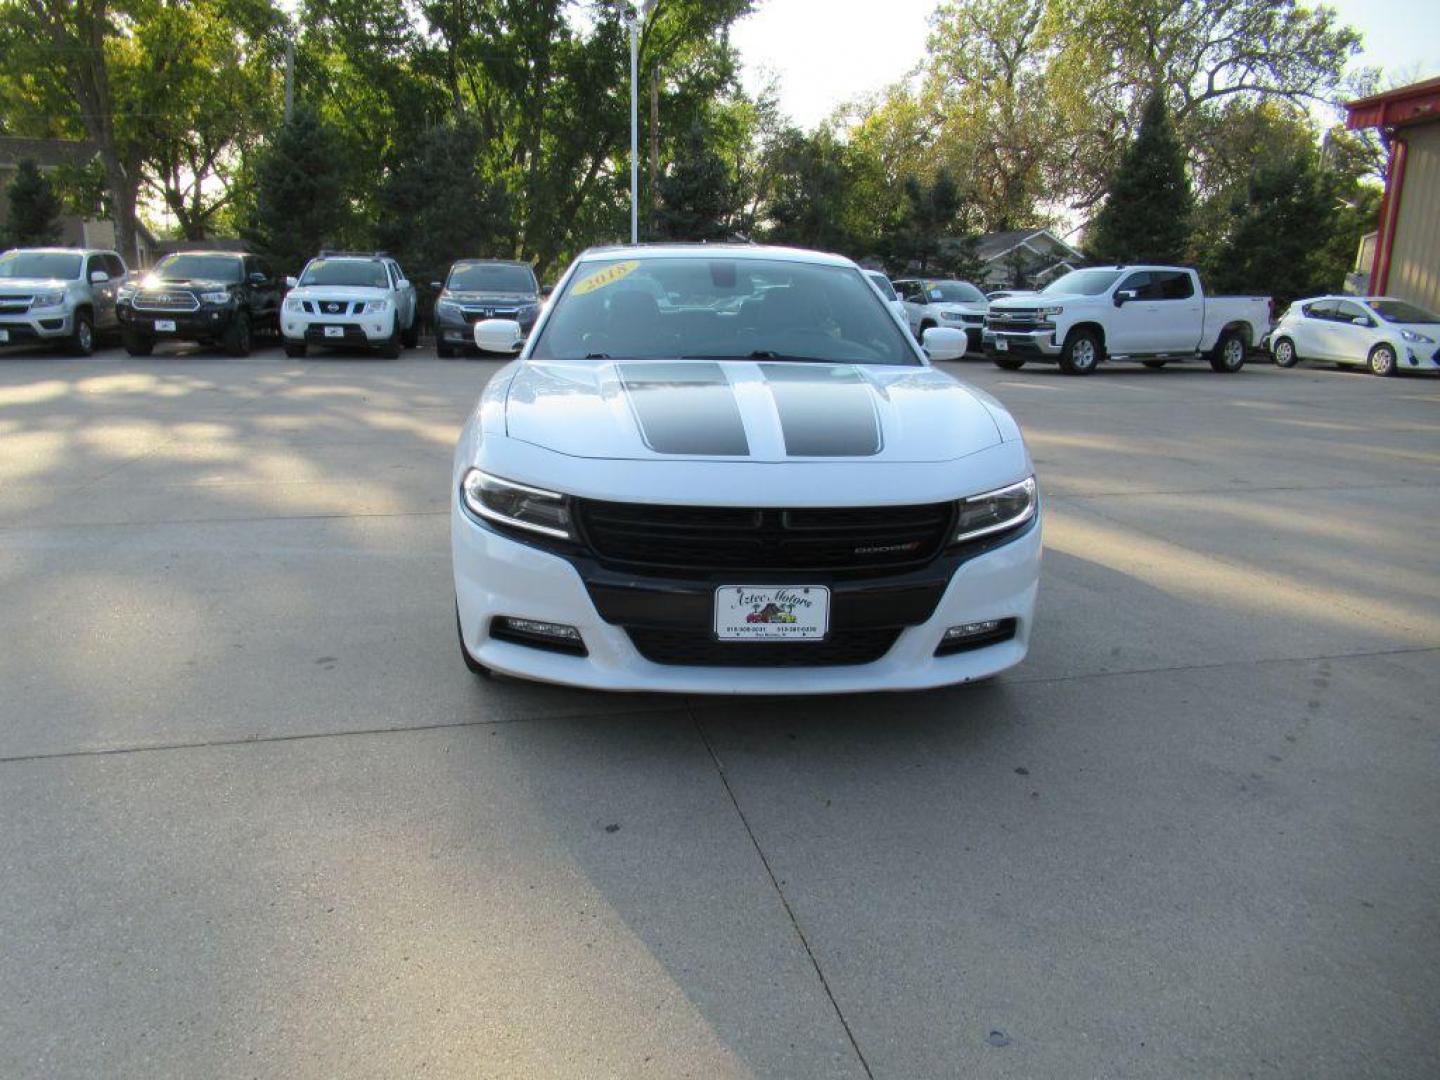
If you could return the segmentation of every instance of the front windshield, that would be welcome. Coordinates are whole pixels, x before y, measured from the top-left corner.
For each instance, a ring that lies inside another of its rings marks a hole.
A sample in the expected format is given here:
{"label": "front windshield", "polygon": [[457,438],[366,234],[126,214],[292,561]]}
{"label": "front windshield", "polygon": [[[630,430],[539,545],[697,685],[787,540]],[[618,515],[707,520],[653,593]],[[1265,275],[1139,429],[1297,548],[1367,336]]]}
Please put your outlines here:
{"label": "front windshield", "polygon": [[868,276],[889,302],[897,300],[897,296],[889,280],[885,275],[878,273],[869,273]]}
{"label": "front windshield", "polygon": [[151,274],[159,279],[172,281],[185,280],[207,280],[230,283],[237,283],[241,281],[242,262],[239,258],[227,256],[175,254],[164,258],[156,265]]}
{"label": "front windshield", "polygon": [[1097,296],[1107,291],[1118,279],[1122,271],[1103,269],[1087,269],[1072,271],[1060,277],[1041,290],[1041,295],[1055,295],[1064,294],[1090,296]]}
{"label": "front windshield", "polygon": [[70,280],[79,278],[81,273],[82,256],[78,254],[51,252],[30,252],[12,251],[0,256],[0,278],[7,279],[33,278]]}
{"label": "front windshield", "polygon": [[331,259],[315,258],[307,265],[299,282],[300,286],[368,287],[383,289],[388,287],[388,280],[384,266],[375,261],[354,259]]}
{"label": "front windshield", "polygon": [[677,358],[808,360],[913,366],[921,363],[888,308],[856,268],[798,261],[723,257],[708,253],[684,257],[618,258],[584,262],[570,278],[536,340],[532,357],[564,359]]}
{"label": "front windshield", "polygon": [[457,264],[451,271],[446,288],[452,291],[536,294],[537,290],[534,276],[528,267],[498,264]]}
{"label": "front windshield", "polygon": [[962,282],[946,281],[948,282],[930,282],[925,285],[926,291],[931,302],[967,303],[985,303],[985,296],[975,286]]}
{"label": "front windshield", "polygon": [[1389,322],[1404,324],[1433,324],[1440,323],[1440,317],[1429,311],[1403,301],[1393,300],[1369,300],[1369,306],[1382,318]]}

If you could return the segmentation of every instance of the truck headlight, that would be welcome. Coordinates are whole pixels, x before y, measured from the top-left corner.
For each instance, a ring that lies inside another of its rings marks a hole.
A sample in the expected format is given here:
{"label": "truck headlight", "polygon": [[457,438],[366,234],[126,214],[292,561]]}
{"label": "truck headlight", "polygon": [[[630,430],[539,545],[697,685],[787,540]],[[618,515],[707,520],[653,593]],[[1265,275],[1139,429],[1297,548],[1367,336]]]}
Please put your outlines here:
{"label": "truck headlight", "polygon": [[436,310],[440,312],[458,313],[461,309],[458,303],[449,299],[439,299],[436,303]]}
{"label": "truck headlight", "polygon": [[946,311],[940,313],[942,319],[952,321],[962,321],[964,317],[963,313]]}
{"label": "truck headlight", "polygon": [[286,299],[285,306],[286,311],[292,313],[304,313],[304,300],[297,298]]}
{"label": "truck headlight", "polygon": [[46,308],[58,306],[63,303],[65,293],[58,291],[35,293],[32,299],[32,308]]}
{"label": "truck headlight", "polygon": [[382,299],[380,300],[373,300],[365,302],[363,309],[356,313],[360,314],[369,315],[382,313],[389,309],[389,299]]}
{"label": "truck headlight", "polygon": [[1012,485],[961,500],[959,504],[959,518],[952,542],[966,541],[1021,525],[1034,516],[1037,506],[1037,486],[1033,476]]}
{"label": "truck headlight", "polygon": [[1042,307],[1038,309],[1038,315],[1042,318],[1057,316],[1063,313],[1063,306],[1051,306],[1047,307]]}
{"label": "truck headlight", "polygon": [[569,499],[561,494],[502,479],[472,467],[462,478],[461,495],[467,508],[476,515],[498,523],[560,539],[572,539]]}
{"label": "truck headlight", "polygon": [[211,304],[224,304],[230,300],[230,294],[226,291],[214,291],[210,292],[199,293],[199,298],[201,302]]}

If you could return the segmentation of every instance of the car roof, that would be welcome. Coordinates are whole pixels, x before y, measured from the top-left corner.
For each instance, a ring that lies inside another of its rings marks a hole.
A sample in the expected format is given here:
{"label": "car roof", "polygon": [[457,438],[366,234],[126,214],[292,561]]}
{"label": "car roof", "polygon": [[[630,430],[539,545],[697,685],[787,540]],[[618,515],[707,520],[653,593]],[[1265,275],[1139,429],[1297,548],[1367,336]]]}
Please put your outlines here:
{"label": "car roof", "polygon": [[454,260],[453,266],[466,265],[498,265],[531,268],[531,263],[521,260],[514,260],[483,258],[462,258]]}
{"label": "car roof", "polygon": [[860,269],[851,259],[840,255],[798,248],[737,243],[665,243],[658,244],[593,246],[580,254],[579,261],[592,261],[611,258],[622,254],[641,259],[657,259],[691,257],[708,254],[744,260],[765,260],[803,262]]}
{"label": "car roof", "polygon": [[33,253],[76,254],[84,255],[93,254],[119,254],[114,249],[86,248],[60,246],[17,247],[0,249],[0,254],[7,253],[11,251]]}
{"label": "car roof", "polygon": [[215,257],[220,256],[232,258],[243,258],[248,256],[252,253],[220,250],[187,250],[168,253],[161,258],[169,258],[179,256],[196,256]]}

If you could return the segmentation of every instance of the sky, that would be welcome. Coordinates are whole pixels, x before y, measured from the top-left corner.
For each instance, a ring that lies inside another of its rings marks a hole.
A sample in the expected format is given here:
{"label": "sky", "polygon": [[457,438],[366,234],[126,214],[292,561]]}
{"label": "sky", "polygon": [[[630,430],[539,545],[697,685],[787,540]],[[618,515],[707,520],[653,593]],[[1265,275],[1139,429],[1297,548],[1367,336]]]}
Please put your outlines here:
{"label": "sky", "polygon": [[[761,0],[758,12],[737,23],[730,38],[744,57],[746,90],[757,92],[771,75],[778,77],[781,106],[801,127],[810,128],[830,116],[837,106],[903,78],[923,58],[929,18],[937,0]],[[1385,71],[1427,79],[1440,73],[1440,0],[1330,0],[1343,22],[1362,32],[1365,48],[1357,66],[1379,66]]]}

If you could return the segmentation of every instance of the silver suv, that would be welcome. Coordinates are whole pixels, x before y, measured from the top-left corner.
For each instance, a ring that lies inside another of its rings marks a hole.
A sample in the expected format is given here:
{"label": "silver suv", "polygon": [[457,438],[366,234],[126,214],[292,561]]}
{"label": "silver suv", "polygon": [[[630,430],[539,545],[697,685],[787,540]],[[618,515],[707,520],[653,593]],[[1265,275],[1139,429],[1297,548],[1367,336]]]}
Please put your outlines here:
{"label": "silver suv", "polygon": [[113,250],[58,248],[13,249],[0,254],[0,345],[41,342],[63,343],[73,355],[88,355],[93,352],[97,332],[117,332],[116,296],[119,286],[129,274],[123,259]]}

